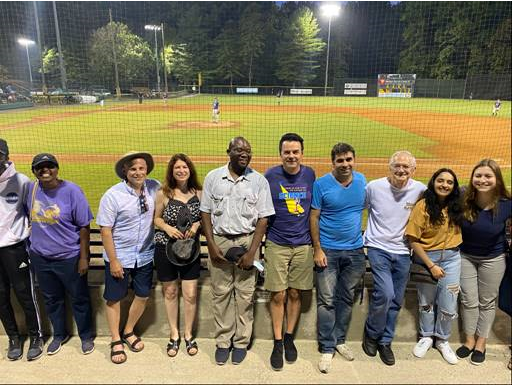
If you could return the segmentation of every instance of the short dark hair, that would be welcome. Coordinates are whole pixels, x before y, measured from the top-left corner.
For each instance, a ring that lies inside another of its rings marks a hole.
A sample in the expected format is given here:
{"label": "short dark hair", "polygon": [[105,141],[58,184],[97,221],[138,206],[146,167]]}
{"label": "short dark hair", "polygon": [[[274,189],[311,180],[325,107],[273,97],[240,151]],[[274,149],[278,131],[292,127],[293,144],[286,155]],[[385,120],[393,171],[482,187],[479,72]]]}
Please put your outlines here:
{"label": "short dark hair", "polygon": [[235,143],[240,141],[246,144],[250,145],[249,141],[245,138],[241,136],[237,136],[232,138],[229,143],[228,148],[226,152],[229,153],[234,145],[235,145]]}
{"label": "short dark hair", "polygon": [[342,154],[350,152],[355,156],[356,156],[356,154],[354,148],[350,145],[346,143],[340,142],[333,146],[331,153],[331,158],[332,162],[335,160],[336,156]]}
{"label": "short dark hair", "polygon": [[281,138],[279,144],[279,153],[281,153],[283,142],[288,141],[295,141],[300,143],[301,145],[301,151],[303,152],[304,149],[303,138],[299,135],[295,133],[285,133]]}

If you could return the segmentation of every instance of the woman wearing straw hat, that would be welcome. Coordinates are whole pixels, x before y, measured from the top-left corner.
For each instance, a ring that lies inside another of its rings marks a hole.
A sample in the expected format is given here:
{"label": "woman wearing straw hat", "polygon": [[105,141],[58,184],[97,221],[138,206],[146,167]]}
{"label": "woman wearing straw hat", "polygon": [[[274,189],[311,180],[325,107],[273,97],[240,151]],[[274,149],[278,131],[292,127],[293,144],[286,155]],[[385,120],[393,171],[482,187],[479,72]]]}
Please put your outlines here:
{"label": "woman wearing straw hat", "polygon": [[[140,352],[144,347],[142,340],[134,334],[134,328],[144,311],[151,290],[153,273],[154,233],[153,224],[154,200],[161,183],[146,176],[154,169],[154,161],[149,153],[132,151],[121,157],[115,165],[116,174],[123,180],[109,189],[101,199],[96,222],[101,228],[101,235],[104,248],[105,270],[105,288],[104,297],[107,302],[106,314],[112,338],[111,347],[111,362],[118,364],[124,363],[127,359],[123,343],[133,352]],[[128,318],[120,336],[120,302],[128,293],[130,276],[135,295],[128,313]]]}

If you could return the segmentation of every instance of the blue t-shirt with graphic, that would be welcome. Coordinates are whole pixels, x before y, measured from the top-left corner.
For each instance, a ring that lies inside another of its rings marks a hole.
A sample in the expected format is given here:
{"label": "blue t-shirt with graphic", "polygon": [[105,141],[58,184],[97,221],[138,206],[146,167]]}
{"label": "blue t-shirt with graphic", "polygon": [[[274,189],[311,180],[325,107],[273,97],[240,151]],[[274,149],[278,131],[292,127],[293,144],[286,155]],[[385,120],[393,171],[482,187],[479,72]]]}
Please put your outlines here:
{"label": "blue t-shirt with graphic", "polygon": [[312,195],[312,190],[315,179],[315,173],[313,169],[309,167],[301,165],[300,170],[297,174],[293,175],[287,173],[281,165],[268,169],[265,176],[269,183],[275,211],[276,214],[271,217],[266,238],[279,245],[294,245],[294,246],[311,244],[311,240],[309,228],[309,218]]}
{"label": "blue t-shirt with graphic", "polygon": [[320,210],[319,226],[321,247],[328,249],[339,250],[351,250],[363,247],[363,242],[361,229],[362,225],[362,213],[365,207],[365,192],[366,180],[363,174],[353,171],[353,180],[347,187],[343,187],[335,178],[332,173],[328,173],[315,181],[313,188],[312,208]]}

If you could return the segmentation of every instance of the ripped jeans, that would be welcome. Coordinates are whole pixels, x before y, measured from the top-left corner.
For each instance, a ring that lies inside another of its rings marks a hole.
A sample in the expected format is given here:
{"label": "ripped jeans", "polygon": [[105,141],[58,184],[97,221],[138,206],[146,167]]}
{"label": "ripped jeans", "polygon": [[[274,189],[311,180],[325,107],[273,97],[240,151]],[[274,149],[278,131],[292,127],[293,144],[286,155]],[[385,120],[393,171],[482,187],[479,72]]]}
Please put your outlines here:
{"label": "ripped jeans", "polygon": [[427,254],[431,260],[442,268],[445,272],[445,276],[438,280],[438,284],[422,283],[418,283],[417,288],[419,308],[419,321],[420,335],[423,337],[435,336],[444,340],[448,340],[451,333],[452,320],[457,318],[457,300],[460,289],[460,282],[461,260],[460,253],[458,248],[446,249],[443,253],[442,257],[442,250],[428,251]]}

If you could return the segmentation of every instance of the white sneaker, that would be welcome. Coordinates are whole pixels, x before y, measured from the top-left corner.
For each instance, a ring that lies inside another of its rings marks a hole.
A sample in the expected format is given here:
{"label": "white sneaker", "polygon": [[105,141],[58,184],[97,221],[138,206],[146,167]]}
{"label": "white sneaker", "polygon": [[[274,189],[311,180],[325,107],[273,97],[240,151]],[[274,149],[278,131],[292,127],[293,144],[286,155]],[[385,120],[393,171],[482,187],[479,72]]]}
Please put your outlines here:
{"label": "white sneaker", "polygon": [[330,372],[333,355],[332,353],[322,353],[321,356],[320,360],[318,364],[318,367],[321,373],[326,373]]}
{"label": "white sneaker", "polygon": [[413,350],[413,355],[419,358],[423,358],[426,354],[428,350],[432,347],[433,343],[433,339],[430,337],[422,337],[415,346]]}
{"label": "white sneaker", "polygon": [[353,361],[355,358],[353,353],[347,345],[343,343],[336,346],[336,349],[340,355],[344,358],[349,361]]}
{"label": "white sneaker", "polygon": [[449,364],[454,365],[458,363],[458,359],[456,355],[451,348],[448,341],[443,340],[439,340],[435,345],[436,347],[442,355],[443,357]]}

